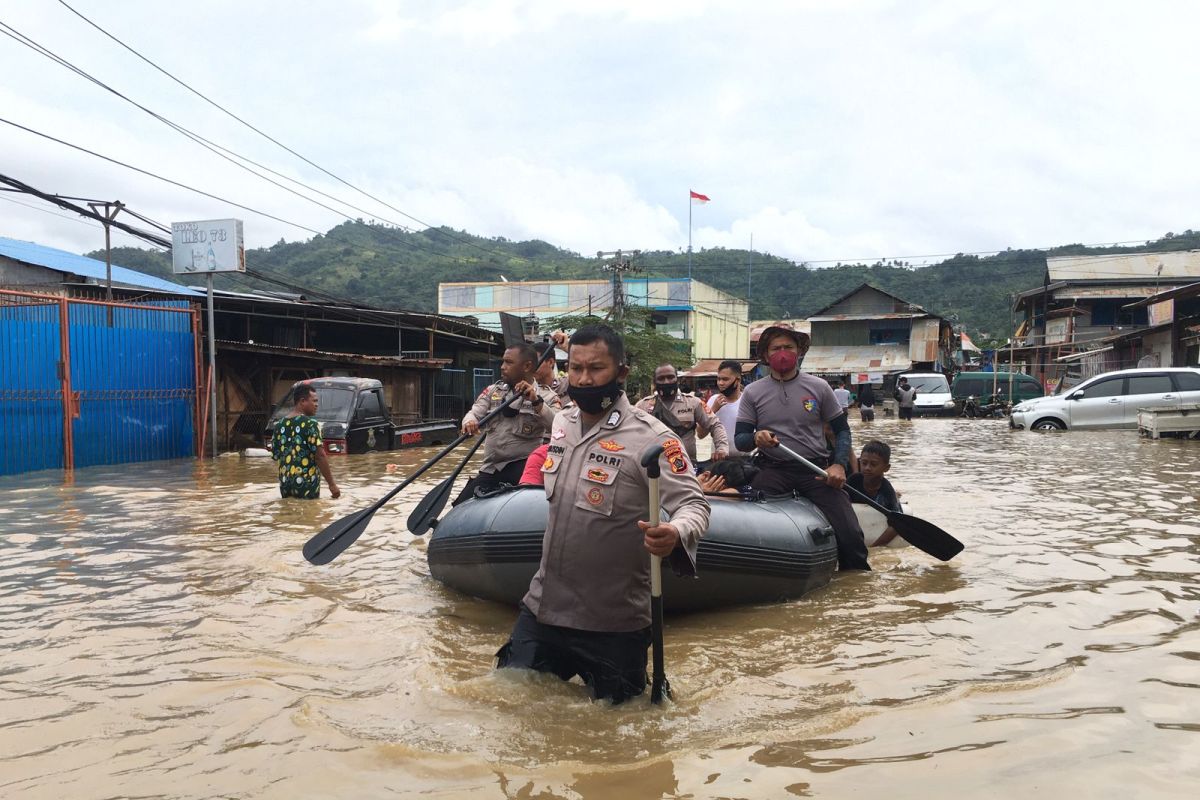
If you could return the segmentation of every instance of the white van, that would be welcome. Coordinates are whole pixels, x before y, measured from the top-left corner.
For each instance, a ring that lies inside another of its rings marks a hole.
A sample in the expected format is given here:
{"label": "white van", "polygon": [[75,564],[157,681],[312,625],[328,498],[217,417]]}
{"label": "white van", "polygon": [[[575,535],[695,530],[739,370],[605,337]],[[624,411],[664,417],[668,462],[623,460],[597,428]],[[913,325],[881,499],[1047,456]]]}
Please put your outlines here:
{"label": "white van", "polygon": [[956,416],[956,407],[947,377],[940,373],[908,373],[897,377],[897,386],[900,378],[907,378],[909,386],[918,390],[914,408],[914,416]]}

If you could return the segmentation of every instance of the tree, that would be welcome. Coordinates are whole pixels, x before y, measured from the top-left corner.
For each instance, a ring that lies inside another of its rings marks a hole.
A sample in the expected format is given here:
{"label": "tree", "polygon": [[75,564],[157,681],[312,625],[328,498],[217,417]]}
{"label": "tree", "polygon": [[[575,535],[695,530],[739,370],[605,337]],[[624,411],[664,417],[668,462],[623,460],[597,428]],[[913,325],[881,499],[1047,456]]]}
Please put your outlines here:
{"label": "tree", "polygon": [[566,315],[548,320],[554,329],[573,331],[590,324],[606,324],[615,329],[623,338],[630,369],[625,386],[627,394],[632,398],[649,392],[653,385],[654,370],[659,364],[670,363],[677,365],[690,364],[691,341],[666,335],[655,328],[651,321],[651,312],[647,307],[626,307],[622,320],[614,320],[586,315]]}

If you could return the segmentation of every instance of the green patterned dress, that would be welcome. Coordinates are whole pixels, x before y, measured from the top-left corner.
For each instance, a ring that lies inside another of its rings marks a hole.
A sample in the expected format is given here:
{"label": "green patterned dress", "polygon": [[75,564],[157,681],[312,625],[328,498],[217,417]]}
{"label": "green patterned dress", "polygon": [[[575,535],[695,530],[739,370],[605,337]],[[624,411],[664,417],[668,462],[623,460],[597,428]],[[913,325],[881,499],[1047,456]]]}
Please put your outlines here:
{"label": "green patterned dress", "polygon": [[320,476],[315,457],[316,452],[322,445],[322,438],[317,420],[313,417],[298,415],[283,418],[276,424],[271,444],[272,458],[278,462],[280,492],[282,497],[294,497],[308,499],[319,498]]}

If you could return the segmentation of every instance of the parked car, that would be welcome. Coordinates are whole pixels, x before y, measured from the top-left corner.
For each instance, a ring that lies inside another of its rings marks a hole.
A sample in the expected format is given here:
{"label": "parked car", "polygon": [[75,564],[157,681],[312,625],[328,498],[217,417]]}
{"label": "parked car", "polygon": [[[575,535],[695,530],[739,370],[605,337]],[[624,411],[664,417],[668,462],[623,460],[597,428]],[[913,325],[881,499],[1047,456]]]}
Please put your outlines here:
{"label": "parked car", "polygon": [[[1041,384],[1033,377],[1024,373],[996,372],[962,372],[956,375],[951,385],[953,400],[962,403],[972,396],[985,403],[993,394],[993,385],[996,389],[996,394],[1015,403],[1044,396],[1046,394]],[[1011,379],[1012,397],[1008,397]]]}
{"label": "parked car", "polygon": [[455,438],[458,426],[456,420],[440,420],[398,425],[394,423],[384,400],[382,383],[378,380],[352,377],[326,377],[297,382],[275,409],[263,434],[265,445],[269,449],[275,423],[290,412],[294,388],[302,383],[311,384],[317,391],[319,402],[316,418],[320,425],[326,453],[336,455],[392,450],[404,447],[443,444]]}
{"label": "parked car", "polygon": [[952,396],[949,383],[945,375],[940,373],[907,373],[897,377],[897,384],[900,377],[907,378],[910,386],[917,390],[917,396],[914,408],[914,416],[956,416],[957,408]]}
{"label": "parked car", "polygon": [[1160,368],[1156,369],[1128,369],[1106,373],[1089,379],[1062,394],[1024,401],[1013,408],[1010,418],[1010,427],[1018,429],[1044,430],[1093,429],[1136,429],[1138,409],[1170,408],[1200,402],[1200,368]]}

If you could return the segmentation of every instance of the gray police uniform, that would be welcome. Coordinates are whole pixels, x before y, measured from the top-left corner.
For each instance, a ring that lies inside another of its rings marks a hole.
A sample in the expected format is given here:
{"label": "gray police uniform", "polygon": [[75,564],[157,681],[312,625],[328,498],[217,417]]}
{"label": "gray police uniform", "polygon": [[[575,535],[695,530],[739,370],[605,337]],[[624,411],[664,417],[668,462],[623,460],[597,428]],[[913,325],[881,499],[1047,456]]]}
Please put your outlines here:
{"label": "gray police uniform", "polygon": [[[711,432],[713,439],[713,452],[723,451],[727,456],[730,452],[729,433],[715,413],[709,411],[703,401],[693,395],[677,392],[668,407],[681,426],[673,431],[680,437],[690,458],[696,461],[696,450],[697,428],[702,436]],[[658,395],[653,394],[640,400],[636,407],[652,415]]]}

